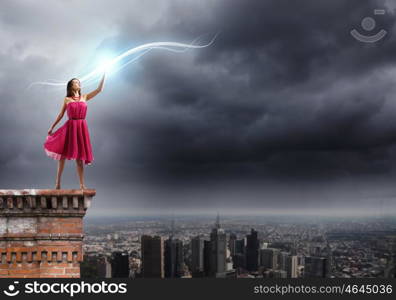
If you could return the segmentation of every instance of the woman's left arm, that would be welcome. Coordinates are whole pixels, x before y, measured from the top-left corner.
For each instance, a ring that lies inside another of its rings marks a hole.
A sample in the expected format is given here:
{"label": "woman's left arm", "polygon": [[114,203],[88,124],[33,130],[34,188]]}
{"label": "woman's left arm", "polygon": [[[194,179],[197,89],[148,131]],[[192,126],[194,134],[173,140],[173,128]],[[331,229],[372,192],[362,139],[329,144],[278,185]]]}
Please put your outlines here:
{"label": "woman's left arm", "polygon": [[91,92],[86,95],[86,101],[87,101],[93,98],[94,97],[103,90],[104,83],[105,79],[105,73],[104,73],[100,83],[99,84],[98,88]]}

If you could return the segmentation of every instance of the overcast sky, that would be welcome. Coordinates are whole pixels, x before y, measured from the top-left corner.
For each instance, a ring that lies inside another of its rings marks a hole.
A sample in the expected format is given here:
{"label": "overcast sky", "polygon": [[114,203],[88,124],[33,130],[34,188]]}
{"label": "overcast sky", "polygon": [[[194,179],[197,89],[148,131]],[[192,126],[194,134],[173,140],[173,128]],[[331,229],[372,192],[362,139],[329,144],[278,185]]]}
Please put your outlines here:
{"label": "overcast sky", "polygon": [[[225,212],[341,213],[380,213],[396,211],[396,52],[395,1],[329,0],[298,1],[266,0],[236,0],[64,1],[11,1],[1,1],[0,18],[0,166],[0,189],[49,188],[54,187],[57,162],[46,156],[42,146],[48,131],[60,110],[66,89],[43,86],[27,89],[30,83],[50,79],[65,81],[90,71],[95,58],[103,53],[117,54],[144,43],[159,41],[189,42],[204,34],[205,43],[219,30],[220,34],[210,47],[179,53],[156,49],[106,79],[104,91],[88,103],[87,119],[94,155],[94,164],[85,167],[86,185],[98,192],[88,213],[93,216],[119,214]],[[62,180],[62,188],[78,188],[79,184],[74,161],[67,161]],[[354,28],[363,34],[374,34],[383,28],[388,34],[377,43],[361,43],[349,34]],[[361,22],[366,16],[374,18],[377,26],[369,32],[362,29]],[[90,92],[96,85],[82,86],[83,93]],[[385,15],[374,15],[374,9],[386,9]],[[66,114],[56,129],[66,121]]]}

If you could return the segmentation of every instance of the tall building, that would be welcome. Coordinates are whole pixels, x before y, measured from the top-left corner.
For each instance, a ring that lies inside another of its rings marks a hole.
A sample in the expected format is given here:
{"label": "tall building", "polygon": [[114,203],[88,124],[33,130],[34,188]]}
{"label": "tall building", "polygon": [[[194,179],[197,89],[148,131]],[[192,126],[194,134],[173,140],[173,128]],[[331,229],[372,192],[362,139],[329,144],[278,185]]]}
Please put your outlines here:
{"label": "tall building", "polygon": [[233,265],[233,256],[232,258],[231,253],[229,249],[227,247],[226,252],[226,271],[229,271],[234,270]]}
{"label": "tall building", "polygon": [[295,255],[289,255],[287,258],[286,268],[285,270],[287,273],[287,277],[290,278],[298,278],[298,263],[297,256]]}
{"label": "tall building", "polygon": [[197,236],[191,239],[191,254],[192,258],[191,265],[193,274],[198,274],[204,271],[204,241],[203,237],[199,236]]}
{"label": "tall building", "polygon": [[219,213],[216,220],[215,226],[212,230],[210,236],[210,246],[211,250],[210,259],[210,275],[216,277],[220,274],[224,274],[226,271],[226,253],[227,245],[226,234],[223,229],[220,225]]}
{"label": "tall building", "polygon": [[246,269],[249,271],[256,271],[258,270],[259,260],[259,249],[260,243],[258,237],[258,232],[256,231],[252,228],[251,233],[247,235],[246,254]]}
{"label": "tall building", "polygon": [[[394,241],[393,248],[393,278],[396,278],[396,241]],[[390,277],[392,276],[392,272],[390,272]]]}
{"label": "tall building", "polygon": [[236,244],[237,238],[236,234],[232,233],[231,232],[229,239],[228,246],[230,250],[231,256],[235,255],[236,251]]}
{"label": "tall building", "polygon": [[333,273],[333,255],[332,250],[330,244],[328,240],[326,240],[326,246],[323,252],[323,257],[326,257],[327,260],[326,265],[327,272],[326,277],[331,277]]}
{"label": "tall building", "polygon": [[106,273],[106,267],[109,266],[109,270],[111,271],[111,266],[109,262],[107,262],[107,257],[100,254],[94,251],[90,252],[85,252],[83,257],[83,261],[80,266],[81,278],[111,278],[111,272],[110,272]]}
{"label": "tall building", "polygon": [[235,242],[235,252],[233,256],[232,254],[233,264],[233,268],[237,269],[237,273],[239,269],[240,270],[245,270],[246,268],[246,238],[242,238],[244,239],[237,239]]}
{"label": "tall building", "polygon": [[391,269],[389,273],[389,278],[396,278],[396,238],[395,236],[392,240],[391,250],[392,256],[393,254],[392,265],[393,267]]}
{"label": "tall building", "polygon": [[166,278],[179,278],[184,275],[184,271],[183,267],[184,261],[183,244],[181,240],[174,238],[175,226],[175,221],[172,217],[171,228],[171,232],[169,238],[165,241],[164,250],[164,272]]}
{"label": "tall building", "polygon": [[298,265],[297,256],[295,255],[290,255],[290,253],[282,251],[278,253],[278,269],[286,272],[287,276],[287,278],[297,278],[298,276]]}
{"label": "tall building", "polygon": [[142,276],[145,278],[164,278],[164,242],[162,237],[158,236],[142,235],[141,238],[141,246],[142,268]]}
{"label": "tall building", "polygon": [[278,269],[286,271],[287,267],[287,261],[289,254],[289,253],[282,251],[280,251],[278,257]]}
{"label": "tall building", "polygon": [[236,253],[245,254],[246,252],[246,238],[242,238],[244,239],[239,239],[235,241],[235,251]]}
{"label": "tall building", "polygon": [[129,276],[129,257],[128,253],[117,251],[112,253],[111,262],[112,279],[113,278],[128,278]]}
{"label": "tall building", "polygon": [[164,258],[165,278],[180,278],[183,274],[183,244],[181,240],[175,239],[171,236],[165,242]]}
{"label": "tall building", "polygon": [[265,249],[260,249],[260,265],[264,267],[266,269],[274,269],[272,270],[278,269],[278,258],[279,250],[274,248],[263,248]]}
{"label": "tall building", "polygon": [[210,267],[211,261],[211,241],[205,240],[204,241],[204,275],[206,276],[210,276],[211,274],[211,265]]}
{"label": "tall building", "polygon": [[111,278],[112,274],[111,262],[110,261],[107,256],[100,256],[97,263],[98,265],[98,277],[103,278]]}
{"label": "tall building", "polygon": [[304,277],[308,278],[315,277],[325,278],[328,277],[328,260],[327,258],[321,257],[308,256],[304,258],[306,259],[305,260]]}
{"label": "tall building", "polygon": [[111,263],[107,256],[102,255],[95,253],[94,254],[90,253],[91,254],[84,253],[83,261],[81,265],[81,278],[111,278],[112,276],[111,267]]}

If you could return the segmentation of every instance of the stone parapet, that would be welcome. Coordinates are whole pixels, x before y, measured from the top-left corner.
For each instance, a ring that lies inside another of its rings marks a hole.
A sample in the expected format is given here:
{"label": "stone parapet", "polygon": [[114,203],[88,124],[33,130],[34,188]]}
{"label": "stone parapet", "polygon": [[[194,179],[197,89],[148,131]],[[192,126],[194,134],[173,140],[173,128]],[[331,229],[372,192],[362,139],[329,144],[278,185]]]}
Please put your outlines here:
{"label": "stone parapet", "polygon": [[80,265],[83,255],[82,249],[83,231],[83,218],[96,192],[95,190],[53,190],[25,189],[23,190],[0,190],[0,278],[11,277],[80,277]]}

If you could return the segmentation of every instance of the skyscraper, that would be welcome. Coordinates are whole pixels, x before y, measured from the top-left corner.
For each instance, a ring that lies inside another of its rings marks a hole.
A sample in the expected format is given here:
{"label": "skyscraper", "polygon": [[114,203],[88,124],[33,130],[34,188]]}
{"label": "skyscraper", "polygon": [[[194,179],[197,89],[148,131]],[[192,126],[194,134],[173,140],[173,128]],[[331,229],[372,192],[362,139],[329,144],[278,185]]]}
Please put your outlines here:
{"label": "skyscraper", "polygon": [[278,257],[278,269],[286,271],[287,267],[287,261],[289,254],[289,253],[282,251],[280,251]]}
{"label": "skyscraper", "polygon": [[297,256],[295,255],[289,255],[287,258],[286,269],[288,279],[289,278],[297,278],[298,276],[298,263]]}
{"label": "skyscraper", "polygon": [[204,241],[204,272],[205,276],[210,276],[211,274],[211,266],[210,268],[211,260],[211,241],[205,240]]}
{"label": "skyscraper", "polygon": [[129,277],[129,257],[128,253],[117,251],[112,253],[111,264],[112,277],[115,278],[125,278]]}
{"label": "skyscraper", "polygon": [[147,235],[142,235],[141,240],[141,246],[142,268],[142,274],[144,278],[164,278],[164,245],[163,238],[159,236],[154,236],[154,237]]}
{"label": "skyscraper", "polygon": [[235,242],[235,252],[233,256],[232,255],[233,261],[233,268],[237,269],[237,271],[242,269],[242,270],[246,269],[246,238],[242,238],[244,239],[237,239]]}
{"label": "skyscraper", "polygon": [[260,250],[260,265],[264,267],[266,269],[272,269],[274,270],[278,268],[278,258],[279,250],[274,248],[265,248]]}
{"label": "skyscraper", "polygon": [[171,235],[170,238],[165,241],[165,249],[164,253],[165,267],[165,278],[180,278],[183,274],[182,266],[183,264],[183,246],[182,241],[178,239],[174,239]]}
{"label": "skyscraper", "polygon": [[246,238],[242,238],[244,239],[239,239],[235,241],[235,251],[236,253],[245,254],[246,252]]}
{"label": "skyscraper", "polygon": [[183,244],[181,240],[174,238],[175,226],[175,221],[172,217],[171,228],[171,232],[169,238],[165,241],[164,254],[164,269],[166,278],[178,278],[184,275],[183,265],[184,261],[183,252]]}
{"label": "skyscraper", "polygon": [[315,277],[324,278],[328,276],[328,259],[323,257],[306,256],[305,259],[304,277],[308,278],[313,277]]}
{"label": "skyscraper", "polygon": [[106,256],[102,256],[100,257],[99,257],[97,262],[98,270],[98,277],[105,278],[111,278],[112,274],[111,262],[109,260]]}
{"label": "skyscraper", "polygon": [[215,277],[225,273],[226,271],[226,250],[227,246],[226,235],[223,228],[221,228],[220,223],[219,215],[218,213],[216,220],[215,226],[212,230],[210,237],[210,246],[211,250],[210,259],[210,275]]}
{"label": "skyscraper", "polygon": [[191,262],[193,274],[197,274],[203,272],[204,270],[204,239],[200,236],[196,236],[191,240],[192,262]]}
{"label": "skyscraper", "polygon": [[251,233],[247,235],[246,256],[246,267],[248,271],[257,271],[259,262],[259,245],[258,232],[256,231],[252,228]]}
{"label": "skyscraper", "polygon": [[229,239],[228,245],[230,250],[231,256],[235,255],[236,251],[236,244],[237,238],[236,234],[232,233],[231,232]]}

